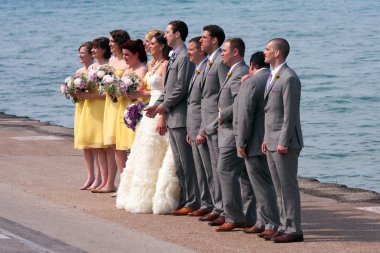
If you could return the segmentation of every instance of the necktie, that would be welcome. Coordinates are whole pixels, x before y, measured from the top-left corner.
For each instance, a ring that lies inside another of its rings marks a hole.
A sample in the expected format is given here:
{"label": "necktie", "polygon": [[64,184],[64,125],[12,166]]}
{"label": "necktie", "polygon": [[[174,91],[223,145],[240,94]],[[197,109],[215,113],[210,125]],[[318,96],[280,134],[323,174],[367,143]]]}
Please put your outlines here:
{"label": "necktie", "polygon": [[266,89],[269,90],[271,83],[272,77],[272,73],[270,73],[270,74],[267,81],[266,85]]}

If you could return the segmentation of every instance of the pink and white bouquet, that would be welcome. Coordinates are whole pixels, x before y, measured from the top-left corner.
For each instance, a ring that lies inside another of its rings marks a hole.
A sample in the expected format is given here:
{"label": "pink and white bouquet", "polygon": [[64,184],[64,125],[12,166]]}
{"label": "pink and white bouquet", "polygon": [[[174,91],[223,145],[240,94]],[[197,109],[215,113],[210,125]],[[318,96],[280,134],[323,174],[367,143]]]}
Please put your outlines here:
{"label": "pink and white bouquet", "polygon": [[126,126],[134,131],[135,131],[137,125],[138,125],[142,118],[143,114],[143,109],[145,106],[145,105],[142,101],[138,101],[135,103],[129,104],[126,108],[124,112],[123,119],[124,123]]}
{"label": "pink and white bouquet", "polygon": [[119,77],[112,75],[105,75],[102,79],[101,83],[99,87],[99,93],[103,93],[104,92],[108,94],[111,98],[114,103],[115,103],[118,101],[116,97],[121,95],[120,88],[121,79]]}
{"label": "pink and white bouquet", "polygon": [[113,74],[113,69],[111,66],[107,65],[97,66],[96,70],[89,70],[88,74],[88,78],[89,82],[94,84],[95,86],[96,84],[100,86],[103,79],[106,75],[108,75],[112,76]]}
{"label": "pink and white bouquet", "polygon": [[88,78],[87,74],[82,74],[75,76],[71,76],[67,77],[62,85],[61,84],[60,90],[62,95],[64,95],[68,99],[72,99],[73,103],[79,102],[76,95],[81,92],[92,91],[94,87],[88,80]]}
{"label": "pink and white bouquet", "polygon": [[113,102],[118,102],[117,97],[125,95],[125,94],[134,92],[138,87],[140,83],[140,79],[138,75],[133,72],[131,72],[121,78],[118,77],[113,75],[105,75],[102,80],[100,85],[99,92],[104,92],[108,94],[111,98]]}
{"label": "pink and white bouquet", "polygon": [[141,81],[139,76],[135,73],[133,72],[129,72],[129,73],[121,78],[120,88],[120,92],[121,90],[122,94],[127,93],[131,93],[135,91],[138,87]]}

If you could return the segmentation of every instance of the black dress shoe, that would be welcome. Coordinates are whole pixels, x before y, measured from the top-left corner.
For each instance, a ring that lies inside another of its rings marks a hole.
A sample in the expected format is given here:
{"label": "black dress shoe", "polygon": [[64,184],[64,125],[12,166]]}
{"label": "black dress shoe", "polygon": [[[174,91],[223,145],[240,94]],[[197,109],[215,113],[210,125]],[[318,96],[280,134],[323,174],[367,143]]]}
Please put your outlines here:
{"label": "black dress shoe", "polygon": [[284,243],[299,242],[304,241],[303,234],[297,235],[293,234],[289,234],[283,233],[282,235],[271,238],[274,243]]}

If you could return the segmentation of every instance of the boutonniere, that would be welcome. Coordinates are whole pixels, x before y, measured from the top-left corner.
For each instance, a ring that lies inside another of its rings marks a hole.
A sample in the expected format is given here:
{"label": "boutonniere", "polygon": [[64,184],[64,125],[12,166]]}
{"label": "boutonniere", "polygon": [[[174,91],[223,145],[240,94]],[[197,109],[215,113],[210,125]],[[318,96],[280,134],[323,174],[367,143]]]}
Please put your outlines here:
{"label": "boutonniere", "polygon": [[198,75],[200,74],[200,70],[197,69],[196,72],[197,76]]}
{"label": "boutonniere", "polygon": [[275,75],[275,79],[276,77],[277,79],[281,77],[280,76],[277,72]]}
{"label": "boutonniere", "polygon": [[213,63],[212,61],[208,61],[207,64],[211,67]]}
{"label": "boutonniere", "polygon": [[175,58],[176,54],[174,50],[172,50],[168,53],[170,54],[168,55],[171,60],[173,60]]}
{"label": "boutonniere", "polygon": [[232,75],[231,71],[230,73],[229,71],[227,74],[228,77],[231,77]]}

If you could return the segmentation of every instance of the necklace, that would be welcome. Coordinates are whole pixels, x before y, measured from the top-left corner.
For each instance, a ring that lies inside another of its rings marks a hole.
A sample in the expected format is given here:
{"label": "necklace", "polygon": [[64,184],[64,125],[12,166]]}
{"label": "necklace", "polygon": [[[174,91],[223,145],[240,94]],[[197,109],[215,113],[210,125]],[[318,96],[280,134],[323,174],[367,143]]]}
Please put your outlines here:
{"label": "necklace", "polygon": [[164,60],[164,59],[159,60],[161,61],[156,61],[153,66],[152,69],[152,74],[154,74]]}

